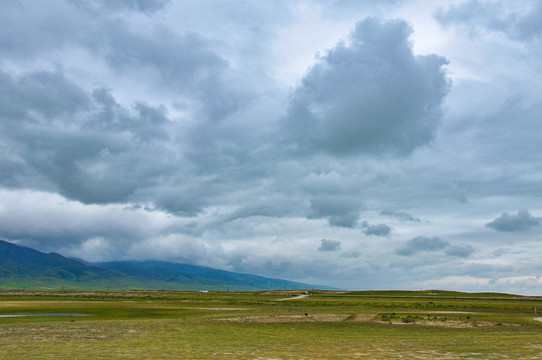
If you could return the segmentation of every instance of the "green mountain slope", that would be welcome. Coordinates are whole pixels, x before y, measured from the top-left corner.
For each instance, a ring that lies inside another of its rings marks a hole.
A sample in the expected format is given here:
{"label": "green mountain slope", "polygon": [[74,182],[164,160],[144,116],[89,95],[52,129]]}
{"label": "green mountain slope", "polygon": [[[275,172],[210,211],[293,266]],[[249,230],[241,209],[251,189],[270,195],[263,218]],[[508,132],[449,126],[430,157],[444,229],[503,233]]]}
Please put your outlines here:
{"label": "green mountain slope", "polygon": [[123,273],[127,275],[148,280],[172,283],[176,283],[198,285],[227,288],[228,286],[236,288],[241,287],[257,289],[304,289],[314,287],[313,285],[246,274],[237,273],[200,266],[159,261],[116,261],[118,262],[100,263],[94,264],[104,269],[113,270]]}
{"label": "green mountain slope", "polygon": [[120,261],[91,264],[67,258],[56,253],[46,253],[0,240],[0,288],[18,288],[22,287],[43,288],[115,288],[162,289],[181,290],[188,289],[229,290],[252,290],[328,288],[324,287],[277,279],[245,274],[236,273],[199,266],[159,261]]}
{"label": "green mountain slope", "polygon": [[119,275],[115,272],[92,266],[88,266],[74,260],[66,258],[56,253],[43,253],[30,248],[20,246],[4,241],[0,240],[0,278],[8,278],[12,277],[25,278],[52,278],[56,279],[80,281],[115,277]]}

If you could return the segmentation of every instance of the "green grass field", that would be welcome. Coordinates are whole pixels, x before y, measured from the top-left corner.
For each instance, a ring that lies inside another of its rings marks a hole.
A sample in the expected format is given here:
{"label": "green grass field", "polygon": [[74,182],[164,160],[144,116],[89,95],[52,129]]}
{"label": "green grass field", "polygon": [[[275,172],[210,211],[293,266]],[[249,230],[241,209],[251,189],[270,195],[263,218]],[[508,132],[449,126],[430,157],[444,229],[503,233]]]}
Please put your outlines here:
{"label": "green grass field", "polygon": [[307,297],[288,300],[299,295],[299,291],[212,293],[156,291],[78,291],[2,290],[0,294],[0,314],[75,313],[91,315],[84,317],[0,317],[0,359],[298,359],[542,359],[542,322],[534,320],[534,308],[542,309],[542,298],[529,298],[503,294],[473,294],[434,291],[420,292],[316,292]]}

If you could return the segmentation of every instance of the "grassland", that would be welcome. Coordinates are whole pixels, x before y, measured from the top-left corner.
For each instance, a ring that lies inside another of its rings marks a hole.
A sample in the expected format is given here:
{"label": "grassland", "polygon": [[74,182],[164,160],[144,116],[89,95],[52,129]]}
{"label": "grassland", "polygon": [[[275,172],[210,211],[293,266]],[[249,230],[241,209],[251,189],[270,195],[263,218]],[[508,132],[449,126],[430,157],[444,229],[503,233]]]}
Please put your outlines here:
{"label": "grassland", "polygon": [[224,292],[209,293],[161,291],[114,291],[2,290],[0,294],[0,314],[57,313],[78,313],[92,315],[84,317],[36,317],[0,318],[0,359],[273,359],[542,359],[542,322],[534,320],[534,308],[542,309],[542,298],[530,298],[504,294],[472,294],[433,291],[423,292],[314,292],[309,297],[285,300],[299,295],[299,291],[247,292],[232,293]]}

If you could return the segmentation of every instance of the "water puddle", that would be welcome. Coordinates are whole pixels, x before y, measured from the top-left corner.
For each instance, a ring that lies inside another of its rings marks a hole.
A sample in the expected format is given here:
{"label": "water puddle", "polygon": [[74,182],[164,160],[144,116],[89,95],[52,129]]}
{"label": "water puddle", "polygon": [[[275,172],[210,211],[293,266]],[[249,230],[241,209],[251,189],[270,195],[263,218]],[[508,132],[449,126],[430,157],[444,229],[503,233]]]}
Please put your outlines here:
{"label": "water puddle", "polygon": [[92,316],[88,314],[66,313],[31,313],[29,314],[4,314],[0,315],[0,318],[4,318],[23,317],[73,317]]}

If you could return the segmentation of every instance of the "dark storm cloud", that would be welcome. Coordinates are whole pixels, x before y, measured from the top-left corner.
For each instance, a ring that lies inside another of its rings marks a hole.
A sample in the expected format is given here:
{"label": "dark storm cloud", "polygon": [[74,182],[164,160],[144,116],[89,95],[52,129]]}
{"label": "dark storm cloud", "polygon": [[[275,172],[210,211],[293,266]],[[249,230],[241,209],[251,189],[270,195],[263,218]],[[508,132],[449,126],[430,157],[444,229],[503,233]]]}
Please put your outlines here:
{"label": "dark storm cloud", "polygon": [[528,6],[520,11],[512,11],[513,7],[508,7],[502,2],[494,2],[473,0],[457,5],[453,5],[446,9],[440,8],[435,14],[436,19],[442,24],[446,26],[458,24],[467,26],[474,30],[483,29],[491,31],[502,32],[512,39],[523,40],[531,40],[539,38],[542,34],[542,3],[539,1],[527,1],[522,4]]}
{"label": "dark storm cloud", "polygon": [[158,21],[133,22],[132,11],[150,14],[166,6],[170,1],[146,1],[142,0],[120,1],[51,0],[40,2],[23,1],[17,2],[1,2],[0,7],[0,55],[6,60],[53,59],[54,64],[62,56],[63,52],[83,51],[98,64],[104,61],[115,73],[132,79],[137,78],[141,87],[147,90],[175,93],[179,104],[189,103],[192,111],[197,111],[212,119],[219,119],[229,114],[245,100],[225,79],[225,71],[228,67],[228,62],[216,52],[217,42],[212,43],[193,31],[178,31]]}
{"label": "dark storm cloud", "polygon": [[421,220],[412,216],[411,214],[404,212],[400,212],[389,210],[384,210],[380,212],[380,215],[393,217],[403,222],[421,222]]}
{"label": "dark storm cloud", "polygon": [[356,226],[361,210],[364,208],[364,204],[360,200],[350,196],[343,196],[339,195],[335,196],[331,195],[324,195],[315,197],[310,200],[310,209],[307,217],[310,219],[328,219],[330,226],[345,227],[351,228]]}
{"label": "dark storm cloud", "polygon": [[339,241],[332,240],[326,239],[322,239],[318,251],[329,252],[335,251],[339,251],[341,246],[341,242]]}
{"label": "dark storm cloud", "polygon": [[199,35],[195,33],[178,34],[165,27],[156,26],[144,32],[132,28],[120,20],[104,22],[102,27],[88,37],[88,46],[94,51],[102,54],[109,65],[115,70],[129,76],[135,71],[141,72],[141,76],[151,81],[144,86],[160,90],[169,89],[190,99],[199,101],[199,105],[211,119],[219,119],[229,114],[241,104],[242,100],[233,88],[228,88],[223,77],[224,72],[228,67],[228,63],[212,49],[211,45]]}
{"label": "dark storm cloud", "polygon": [[397,249],[396,254],[404,256],[409,256],[421,252],[434,252],[443,250],[449,246],[449,242],[440,238],[436,237],[431,238],[424,236],[419,236],[408,241],[404,246]]}
{"label": "dark storm cloud", "polygon": [[132,29],[122,21],[106,22],[106,27],[89,39],[90,45],[103,53],[110,66],[117,70],[127,71],[139,68],[148,68],[156,73],[162,81],[168,81],[171,86],[185,88],[199,81],[204,81],[213,76],[227,65],[225,61],[212,51],[203,39],[195,33],[190,33],[181,35],[172,32],[166,28],[155,27],[143,33]]}
{"label": "dark storm cloud", "polygon": [[[230,204],[236,195],[238,207],[223,219],[242,218],[255,215],[262,216],[306,215],[310,219],[326,219],[331,226],[354,228],[364,207],[357,178],[347,176],[307,176],[302,191],[289,180],[285,184],[276,171],[272,188],[257,189],[285,155],[276,142],[284,128],[265,128],[267,120],[258,125],[252,120],[263,112],[259,108],[238,114],[234,121],[214,121],[225,118],[249,100],[241,96],[223,80],[230,69],[228,64],[214,49],[211,43],[196,33],[179,33],[154,24],[144,33],[121,17],[115,20],[100,13],[79,42],[93,51],[94,56],[105,59],[106,64],[123,77],[138,72],[144,87],[167,88],[182,98],[195,101],[196,122],[179,130],[169,119],[165,106],[152,106],[136,100],[130,109],[118,103],[112,91],[103,86],[87,91],[70,82],[61,71],[29,73],[20,76],[2,75],[7,80],[2,83],[8,95],[1,110],[14,121],[8,132],[16,135],[6,139],[11,151],[0,157],[0,172],[10,175],[3,178],[4,184],[57,191],[66,197],[87,203],[136,202],[151,203],[155,208],[183,216],[193,216],[203,212],[208,206]],[[353,46],[340,45],[324,57],[332,69],[321,78],[324,88],[326,82],[359,75],[353,86],[368,93],[372,89],[363,89],[363,82],[373,79],[380,90],[382,108],[396,105],[384,105],[384,89],[406,81],[412,98],[402,100],[403,104],[411,102],[436,110],[447,85],[441,70],[443,59],[435,57],[414,57],[408,43],[409,28],[402,22],[382,23],[372,19],[360,23],[352,36]],[[371,111],[369,102],[357,109],[358,98],[350,96],[346,89],[329,100],[343,113]],[[381,60],[393,71],[387,79],[386,69],[376,77],[371,76]],[[298,203],[295,207],[284,205],[295,191]],[[424,102],[418,98],[429,95],[426,90],[443,91]],[[325,67],[321,59],[306,77],[314,78],[315,69]],[[355,117],[344,120],[343,125],[357,127]],[[351,70],[344,63],[361,59]],[[385,55],[391,50],[395,51],[395,58]],[[424,120],[411,119],[419,126]],[[21,128],[22,121],[33,125]],[[136,11],[138,2],[129,6]]]}
{"label": "dark storm cloud", "polygon": [[438,125],[440,116],[440,105],[449,85],[442,68],[448,61],[435,55],[414,56],[409,39],[411,28],[403,21],[382,22],[371,17],[359,23],[351,35],[349,44],[340,43],[323,57],[310,69],[292,95],[285,123],[294,151],[307,152],[317,152],[321,151],[338,155],[347,155],[363,153],[377,153],[408,154],[418,146],[426,144],[431,140]]}
{"label": "dark storm cloud", "polygon": [[62,73],[41,71],[16,77],[0,72],[3,81],[0,86],[7,91],[1,100],[0,113],[5,120],[0,125],[2,142],[10,148],[8,156],[0,157],[0,172],[18,171],[0,179],[4,185],[52,190],[58,191],[69,198],[88,203],[106,203],[124,201],[139,187],[151,184],[156,176],[164,175],[171,170],[174,159],[163,144],[168,138],[166,130],[168,123],[164,108],[153,107],[143,103],[135,103],[132,109],[126,109],[119,105],[107,89],[97,88],[90,95],[68,80]]}
{"label": "dark storm cloud", "polygon": [[525,231],[532,227],[536,226],[540,226],[542,223],[542,218],[532,216],[526,209],[518,210],[516,215],[505,212],[491,222],[486,224],[486,226],[495,230],[499,231],[508,232]]}
{"label": "dark storm cloud", "polygon": [[386,236],[388,236],[391,232],[391,227],[385,224],[381,224],[373,225],[369,224],[367,221],[363,221],[361,225],[362,231],[365,235]]}
{"label": "dark storm cloud", "polygon": [[25,74],[19,77],[15,78],[0,70],[0,91],[3,95],[0,99],[0,116],[7,121],[18,122],[22,121],[41,122],[50,122],[57,118],[70,115],[79,110],[84,110],[90,103],[90,97],[78,87],[72,83],[60,72],[39,71]]}
{"label": "dark storm cloud", "polygon": [[115,99],[109,89],[103,88],[97,88],[92,93],[92,97],[95,102],[95,111],[84,124],[85,130],[105,131],[118,133],[127,132],[131,132],[136,136],[137,140],[147,143],[157,139],[162,140],[169,140],[169,135],[164,127],[170,122],[167,116],[167,111],[164,106],[153,107],[141,102],[135,103],[131,112],[121,106]]}
{"label": "dark storm cloud", "polygon": [[[55,71],[24,72],[17,75],[0,71],[0,89],[5,96],[0,97],[0,114],[4,120],[1,124],[0,183],[6,186],[56,191],[68,198],[88,203],[149,202],[156,208],[181,216],[195,216],[212,204],[229,204],[233,196],[267,174],[268,165],[264,165],[259,157],[252,155],[261,145],[269,147],[269,140],[263,141],[253,130],[262,126],[253,122],[254,115],[262,113],[257,109],[245,116],[253,125],[223,123],[218,127],[215,121],[225,117],[238,106],[239,96],[234,89],[227,87],[222,77],[228,70],[228,63],[215,53],[212,45],[195,33],[181,33],[157,25],[144,32],[135,29],[122,17],[114,21],[100,12],[91,20],[82,14],[82,23],[88,20],[92,26],[65,32],[80,39],[77,45],[90,48],[98,63],[102,60],[120,75],[133,77],[136,72],[142,87],[170,90],[177,102],[189,104],[183,109],[195,114],[196,122],[187,126],[169,120],[166,107],[161,105],[154,106],[135,100],[131,107],[119,104],[111,90],[102,86],[88,90],[74,83],[62,67]],[[240,204],[240,208],[250,209],[244,216],[258,214],[282,216],[286,213],[268,200],[266,194],[259,194],[258,205]],[[345,223],[345,214],[340,214],[334,223]],[[75,11],[60,0],[56,5]],[[21,18],[26,7],[22,5],[17,14]],[[306,209],[300,208],[295,212],[304,213]],[[239,183],[246,184],[240,191]]]}
{"label": "dark storm cloud", "polygon": [[209,199],[213,198],[220,190],[220,184],[204,179],[196,180],[198,176],[193,176],[188,179],[183,179],[177,174],[171,174],[169,179],[158,182],[153,186],[138,189],[138,198],[147,199],[155,205],[157,209],[180,216],[194,216],[205,211],[205,208],[210,205]]}

